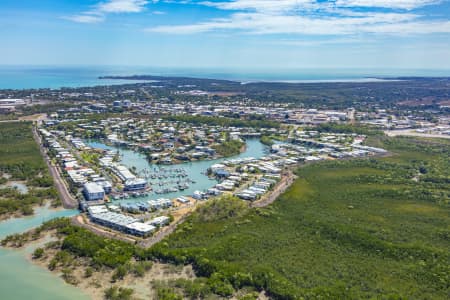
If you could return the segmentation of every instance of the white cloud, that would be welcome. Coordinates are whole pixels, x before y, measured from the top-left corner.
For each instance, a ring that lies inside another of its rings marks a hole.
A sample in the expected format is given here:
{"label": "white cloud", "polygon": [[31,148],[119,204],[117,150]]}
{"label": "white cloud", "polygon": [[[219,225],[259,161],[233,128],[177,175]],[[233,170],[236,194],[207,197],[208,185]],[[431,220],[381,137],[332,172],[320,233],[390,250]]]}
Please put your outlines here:
{"label": "white cloud", "polygon": [[[73,16],[64,17],[65,19],[80,23],[96,23],[101,22],[105,20],[107,14],[116,13],[138,13],[144,11],[146,6],[150,1],[146,0],[110,0],[106,1],[103,1],[92,7],[92,9]],[[159,1],[158,0],[154,0],[151,2],[155,3]]]}
{"label": "white cloud", "polygon": [[218,2],[206,1],[199,3],[208,6],[216,7],[220,9],[227,10],[252,10],[260,12],[269,12],[267,11],[276,12],[288,11],[292,10],[299,9],[311,8],[317,5],[316,0],[236,0],[229,2]]}
{"label": "white cloud", "polygon": [[105,17],[97,15],[82,14],[78,15],[63,17],[63,19],[64,19],[79,23],[84,23],[89,24],[102,22],[105,19],[103,18]]}
{"label": "white cloud", "polygon": [[252,10],[261,12],[264,11],[282,11],[300,9],[315,9],[327,7],[366,7],[379,8],[402,9],[412,9],[442,2],[442,0],[341,0],[322,2],[315,0],[234,0],[230,1],[204,1],[199,3],[201,4],[214,7],[225,10]]}
{"label": "white cloud", "polygon": [[333,17],[317,18],[305,16],[256,13],[234,13],[230,18],[214,19],[206,22],[188,25],[170,26],[160,26],[147,29],[148,31],[161,33],[184,34],[188,34],[222,30],[239,30],[254,34],[293,34],[316,35],[345,35],[363,33],[378,33],[401,34],[425,33],[440,32],[450,33],[450,21],[443,21],[427,22],[418,20],[418,16],[414,14],[390,13],[368,13],[359,17]]}
{"label": "white cloud", "polygon": [[107,13],[137,13],[142,11],[146,8],[144,7],[150,2],[145,0],[109,0],[109,1],[98,3],[97,8],[98,12]]}
{"label": "white cloud", "polygon": [[321,45],[337,45],[341,44],[345,45],[354,44],[370,44],[375,41],[372,39],[356,37],[341,37],[339,38],[313,39],[285,39],[277,40],[276,42],[272,41],[269,43],[273,44],[276,43],[277,45],[298,46],[307,47]]}
{"label": "white cloud", "polygon": [[[145,29],[150,32],[178,34],[188,34],[215,31],[237,31],[254,34],[292,34],[315,35],[351,35],[363,33],[406,34],[450,33],[450,22],[446,20],[424,20],[422,15],[410,12],[410,9],[441,2],[437,0],[341,0],[322,2],[315,0],[235,0],[227,2],[221,1],[217,2],[205,1],[197,3],[218,8],[222,10],[230,10],[231,14],[224,18],[207,20],[203,22],[183,25],[166,25]],[[384,7],[388,11],[358,10],[353,7]]]}
{"label": "white cloud", "polygon": [[408,10],[425,6],[440,3],[442,0],[337,0],[336,3],[337,6],[346,7],[378,7],[396,9],[408,9]]}

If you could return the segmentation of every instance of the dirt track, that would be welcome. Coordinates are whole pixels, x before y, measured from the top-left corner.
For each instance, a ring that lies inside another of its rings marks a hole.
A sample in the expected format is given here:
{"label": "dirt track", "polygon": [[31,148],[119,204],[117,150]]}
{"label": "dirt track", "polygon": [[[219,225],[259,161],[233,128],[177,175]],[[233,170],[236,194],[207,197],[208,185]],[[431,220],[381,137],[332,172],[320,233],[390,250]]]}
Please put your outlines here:
{"label": "dirt track", "polygon": [[73,225],[81,227],[86,229],[96,234],[97,235],[102,236],[108,238],[120,240],[131,243],[135,243],[137,241],[134,239],[130,238],[123,234],[118,232],[114,232],[108,231],[106,227],[103,230],[101,227],[85,221],[82,215],[78,215],[71,218],[71,221]]}
{"label": "dirt track", "polygon": [[433,134],[419,133],[412,130],[390,130],[388,131],[384,131],[384,133],[388,136],[392,137],[399,136],[410,136],[428,138],[437,138],[450,139],[450,135],[440,134]]}

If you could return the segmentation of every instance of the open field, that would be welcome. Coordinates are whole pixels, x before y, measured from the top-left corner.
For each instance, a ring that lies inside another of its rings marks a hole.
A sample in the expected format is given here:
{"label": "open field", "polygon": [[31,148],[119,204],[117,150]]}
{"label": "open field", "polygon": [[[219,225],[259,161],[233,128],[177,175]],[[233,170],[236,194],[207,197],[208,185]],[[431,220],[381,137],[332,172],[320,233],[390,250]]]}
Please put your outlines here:
{"label": "open field", "polygon": [[450,135],[440,134],[434,134],[420,133],[413,130],[407,129],[409,130],[393,130],[385,131],[385,134],[392,137],[399,136],[411,136],[416,137],[431,138],[435,138],[450,139]]}

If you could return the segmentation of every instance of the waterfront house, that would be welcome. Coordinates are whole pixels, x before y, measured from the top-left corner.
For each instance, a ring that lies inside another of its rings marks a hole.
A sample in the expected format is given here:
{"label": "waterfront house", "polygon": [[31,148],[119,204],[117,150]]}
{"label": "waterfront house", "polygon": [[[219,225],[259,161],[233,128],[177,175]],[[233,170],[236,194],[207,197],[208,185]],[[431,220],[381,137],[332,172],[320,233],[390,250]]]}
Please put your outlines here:
{"label": "waterfront house", "polygon": [[83,193],[87,201],[92,201],[103,200],[105,193],[104,189],[101,186],[94,182],[88,182],[84,184],[83,189]]}
{"label": "waterfront house", "polygon": [[135,179],[128,180],[125,182],[124,189],[126,191],[144,190],[147,186],[147,181],[141,178],[133,178]]}

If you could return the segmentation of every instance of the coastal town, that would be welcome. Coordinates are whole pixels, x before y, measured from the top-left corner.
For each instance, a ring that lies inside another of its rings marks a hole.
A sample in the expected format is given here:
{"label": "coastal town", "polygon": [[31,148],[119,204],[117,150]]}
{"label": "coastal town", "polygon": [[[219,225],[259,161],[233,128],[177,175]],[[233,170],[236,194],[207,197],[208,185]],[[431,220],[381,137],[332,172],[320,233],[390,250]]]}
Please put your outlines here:
{"label": "coastal town", "polygon": [[435,300],[450,298],[450,0],[81,0],[0,0],[0,213],[0,300]]}
{"label": "coastal town", "polygon": [[[204,81],[192,79],[188,84],[177,84],[164,80],[128,86],[119,86],[109,89],[85,88],[80,91],[59,90],[34,92],[20,99],[25,94],[12,91],[2,95],[8,97],[0,101],[4,113],[10,114],[46,105],[51,98],[62,105],[40,116],[36,133],[55,175],[60,179],[60,192],[67,207],[78,207],[84,213],[74,221],[94,230],[100,228],[114,236],[119,232],[130,239],[149,239],[165,227],[178,223],[208,199],[224,196],[235,196],[251,206],[260,206],[287,188],[294,177],[293,170],[301,165],[326,160],[337,160],[388,155],[386,150],[365,145],[366,134],[327,129],[328,124],[360,124],[369,128],[384,130],[387,135],[403,134],[450,137],[449,115],[436,111],[432,120],[414,110],[409,114],[376,106],[361,110],[361,106],[338,109],[303,108],[288,102],[256,101],[239,93],[206,91],[212,87],[217,90],[235,83],[220,81]],[[445,111],[447,107],[445,101],[436,109]]]}
{"label": "coastal town", "polygon": [[[108,293],[135,293],[139,298],[166,300],[158,294],[179,284],[195,284],[204,288],[203,293],[225,299],[241,299],[240,277],[246,278],[242,269],[237,280],[233,269],[215,273],[227,255],[245,265],[239,258],[243,255],[250,266],[268,242],[277,253],[268,255],[278,260],[278,245],[283,242],[286,248],[300,236],[312,232],[306,243],[319,237],[327,241],[347,236],[328,225],[336,220],[343,223],[364,222],[378,222],[375,228],[383,228],[384,220],[404,220],[403,210],[411,211],[411,207],[395,207],[395,197],[411,201],[439,201],[445,205],[447,158],[446,145],[450,127],[446,97],[434,99],[428,106],[403,109],[416,102],[408,101],[394,104],[368,98],[323,105],[317,97],[311,102],[294,101],[286,95],[295,85],[283,85],[284,91],[258,93],[271,86],[213,80],[160,78],[156,81],[117,86],[31,90],[2,90],[0,94],[2,157],[4,161],[0,174],[0,210],[2,219],[9,221],[33,219],[31,229],[20,235],[6,229],[2,242],[4,249],[36,247],[29,256],[32,262],[45,267],[71,285],[86,291],[94,299],[133,299],[122,295],[111,298]],[[245,279],[257,287],[251,299],[264,298],[269,293],[258,283]],[[297,261],[296,254],[303,244],[291,249],[292,261]],[[330,92],[332,97],[339,97],[343,85],[335,83],[339,92]],[[381,208],[383,217],[374,219],[371,213]],[[175,291],[190,299],[181,287],[175,286]],[[413,145],[408,139],[423,138]],[[217,242],[213,252],[206,249]],[[395,81],[395,88],[404,83]],[[307,90],[310,85],[300,85]]]}
{"label": "coastal town", "polygon": [[[275,192],[280,193],[278,186],[285,185],[286,179],[292,177],[292,170],[302,164],[320,161],[386,155],[385,149],[364,146],[365,136],[360,134],[332,133],[320,132],[312,128],[304,128],[298,125],[286,124],[280,127],[252,126],[193,124],[186,121],[149,117],[112,117],[99,120],[95,114],[77,113],[77,118],[68,118],[66,113],[61,111],[40,122],[38,131],[47,155],[83,213],[77,220],[85,226],[100,227],[104,230],[121,233],[126,236],[142,239],[152,237],[158,230],[182,220],[199,205],[211,198],[222,196],[236,196],[251,205],[265,202]],[[332,113],[336,120],[346,120],[348,114]],[[249,143],[257,144],[260,150],[254,152]]]}
{"label": "coastal town", "polygon": [[[302,95],[302,103],[297,103],[295,98],[283,97],[275,91],[270,92],[270,97],[253,92],[262,88],[273,89],[273,84],[261,82],[249,83],[231,81],[170,77],[157,77],[147,76],[139,80],[143,83],[102,87],[97,87],[26,90],[5,90],[0,93],[0,112],[4,118],[42,112],[67,119],[77,119],[79,115],[102,113],[119,114],[127,116],[192,116],[221,117],[256,120],[260,119],[294,125],[311,126],[336,122],[352,122],[381,128],[393,135],[412,135],[449,138],[450,134],[449,117],[450,102],[445,95],[446,86],[444,81],[430,79],[424,80],[416,79],[394,80],[382,83],[360,84],[361,96],[352,93],[352,84],[319,85],[324,89],[324,97],[338,98],[339,88],[349,89],[349,95],[333,105],[322,104],[311,91],[306,88],[307,97]],[[400,100],[392,104],[391,95],[385,93],[382,87],[391,85],[398,90]],[[430,87],[443,90],[442,94],[427,96],[424,92]],[[409,80],[413,80],[417,94],[403,90],[408,86]],[[288,91],[296,85],[285,83],[280,86]],[[364,95],[363,91],[368,92],[371,96]],[[44,107],[52,107],[49,111]],[[350,100],[355,97],[359,100]]]}

